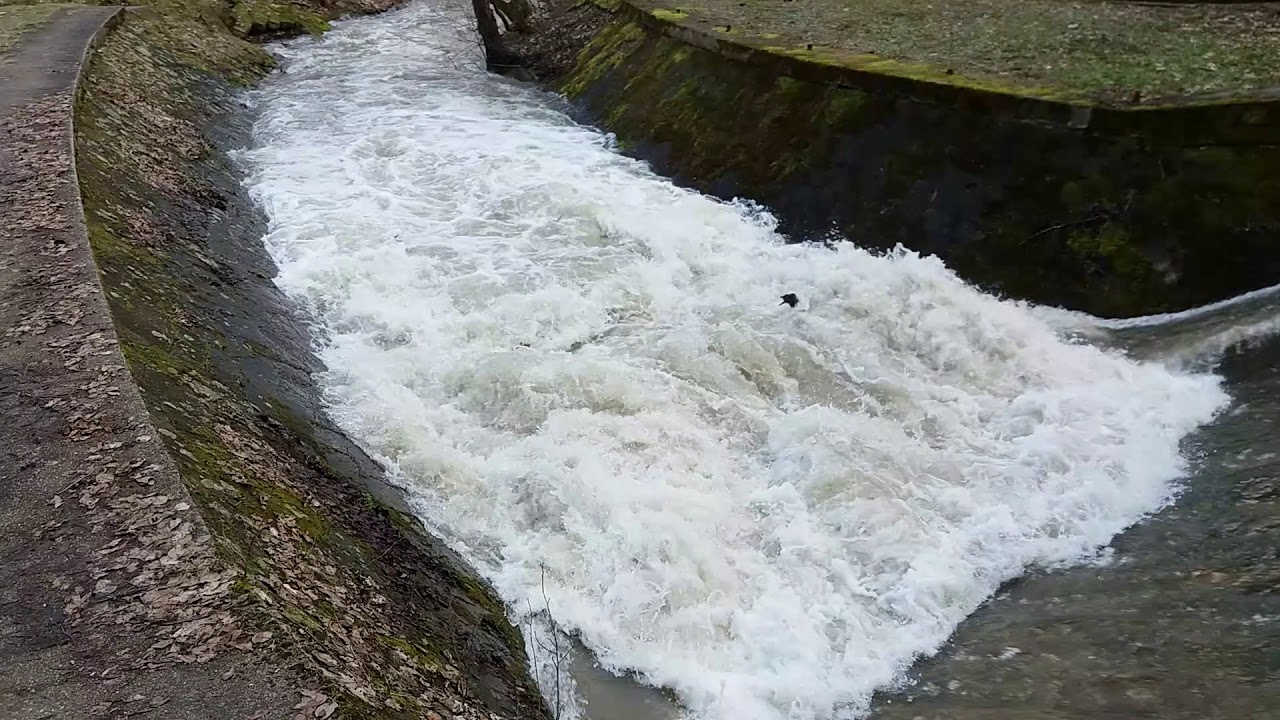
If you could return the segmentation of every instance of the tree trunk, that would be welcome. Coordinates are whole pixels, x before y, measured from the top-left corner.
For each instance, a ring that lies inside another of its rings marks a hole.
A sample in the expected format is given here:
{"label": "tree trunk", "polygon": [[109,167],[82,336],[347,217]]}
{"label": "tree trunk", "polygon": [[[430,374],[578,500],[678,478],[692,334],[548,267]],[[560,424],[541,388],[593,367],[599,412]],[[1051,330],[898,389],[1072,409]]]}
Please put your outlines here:
{"label": "tree trunk", "polygon": [[486,57],[486,62],[490,70],[493,70],[495,65],[503,55],[500,32],[492,9],[489,0],[471,0],[477,21],[477,28],[482,41]]}

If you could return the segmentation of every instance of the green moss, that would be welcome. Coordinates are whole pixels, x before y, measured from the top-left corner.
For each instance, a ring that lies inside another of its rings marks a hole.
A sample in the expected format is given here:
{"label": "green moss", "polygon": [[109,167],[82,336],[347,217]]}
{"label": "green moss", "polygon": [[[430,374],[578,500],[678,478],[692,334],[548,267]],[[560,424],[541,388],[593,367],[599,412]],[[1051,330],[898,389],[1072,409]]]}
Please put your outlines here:
{"label": "green moss", "polygon": [[833,88],[828,95],[828,109],[824,117],[834,124],[845,125],[857,119],[867,110],[869,98],[868,93],[858,90],[843,88]]}
{"label": "green moss", "polygon": [[153,343],[122,342],[121,346],[126,360],[131,366],[138,366],[152,372],[176,378],[182,375],[181,363],[170,353]]}
{"label": "green moss", "polygon": [[790,99],[798,98],[809,91],[807,82],[800,81],[788,75],[778,75],[774,82],[774,87],[770,95],[770,100],[786,102]]}
{"label": "green moss", "polygon": [[402,637],[384,634],[378,636],[379,641],[388,648],[400,651],[426,668],[437,670],[442,668],[447,659],[431,647],[425,640],[410,642]]}
{"label": "green moss", "polygon": [[644,30],[637,22],[616,22],[608,25],[580,52],[575,63],[575,70],[563,81],[560,90],[569,97],[577,96],[587,87],[601,78],[608,72],[622,63],[630,53],[644,38]]}
{"label": "green moss", "polygon": [[688,13],[682,10],[676,9],[666,9],[658,8],[650,11],[655,18],[669,22],[678,22],[688,17]]}
{"label": "green moss", "polygon": [[324,628],[323,624],[305,612],[292,608],[284,610],[283,614],[291,621],[298,625],[314,632],[322,632]]}
{"label": "green moss", "polygon": [[421,529],[421,525],[417,519],[412,516],[389,507],[380,504],[378,505],[402,534],[406,534],[413,535],[419,533]]}
{"label": "green moss", "polygon": [[1075,212],[1084,208],[1086,204],[1086,192],[1080,181],[1072,180],[1063,184],[1060,196],[1060,200],[1063,206],[1069,210]]}
{"label": "green moss", "polygon": [[875,55],[823,48],[766,45],[759,48],[769,53],[803,62],[881,76],[905,79],[925,83],[957,87],[965,90],[1032,98],[1064,103],[1089,103],[1087,95],[1067,89],[991,77],[973,76],[956,73],[948,68],[930,64],[907,62]]}
{"label": "green moss", "polygon": [[917,152],[910,149],[890,154],[886,159],[884,167],[884,180],[886,192],[891,195],[899,195],[908,193],[918,184],[936,176],[941,160],[925,152]]}
{"label": "green moss", "polygon": [[1084,257],[1109,258],[1120,255],[1127,246],[1127,234],[1122,230],[1113,228],[1109,225],[1104,225],[1101,231],[1096,233],[1088,230],[1077,230],[1070,233],[1067,244],[1078,254]]}
{"label": "green moss", "polygon": [[319,34],[329,30],[328,15],[313,9],[285,1],[269,0],[242,0],[233,7],[233,28],[236,32],[246,36],[267,35],[284,33],[293,34],[300,32]]}
{"label": "green moss", "polygon": [[[122,240],[106,223],[95,217],[88,218],[87,228],[91,244],[94,249],[96,258],[100,266],[118,267],[126,270],[128,274],[144,275],[158,266],[159,262],[154,254],[142,251],[132,244]],[[107,185],[96,181],[83,185],[86,193],[101,194]]]}
{"label": "green moss", "polygon": [[153,0],[151,9],[139,11],[131,17],[128,32],[144,38],[147,54],[161,54],[197,71],[225,77],[236,85],[249,85],[259,80],[275,66],[274,59],[264,48],[237,35],[228,23],[235,11],[235,7],[228,13],[225,6],[216,0]]}

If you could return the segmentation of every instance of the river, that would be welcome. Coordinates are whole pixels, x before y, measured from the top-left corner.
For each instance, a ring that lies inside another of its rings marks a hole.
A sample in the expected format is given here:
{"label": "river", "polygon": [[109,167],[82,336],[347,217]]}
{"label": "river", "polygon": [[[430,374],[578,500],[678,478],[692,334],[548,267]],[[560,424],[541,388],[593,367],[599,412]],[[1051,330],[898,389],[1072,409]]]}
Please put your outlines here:
{"label": "river", "polygon": [[[1236,388],[1267,394],[1277,386],[1276,293],[1261,293],[1205,311],[1121,323],[1004,301],[968,287],[935,258],[863,252],[853,241],[828,248],[784,243],[767,211],[682,190],[616,151],[611,137],[570,120],[563,99],[485,73],[464,10],[425,0],[386,15],[337,23],[332,33],[279,45],[284,71],[249,98],[257,115],[253,146],[241,153],[251,191],[271,220],[265,243],[279,266],[278,284],[313,316],[329,412],[409,492],[415,512],[490,579],[524,629],[541,682],[563,717],[758,720],[862,717],[877,708],[944,703],[981,678],[1053,652],[1054,632],[1034,636],[1038,609],[1105,596],[1136,563],[1155,562],[1162,571],[1186,558],[1158,540],[1110,546],[1116,535],[1156,512],[1120,540],[1175,519],[1186,498],[1274,459],[1274,394],[1259,406]],[[1280,607],[1263,592],[1261,609],[1240,610],[1258,637],[1275,639]],[[1172,532],[1185,547],[1202,550],[1213,543],[1181,530],[1220,525],[1212,516]],[[1127,621],[1102,609],[1098,627],[1111,638]],[[1079,600],[1052,584],[1083,577]],[[1217,363],[1224,352],[1244,371],[1224,372]]]}

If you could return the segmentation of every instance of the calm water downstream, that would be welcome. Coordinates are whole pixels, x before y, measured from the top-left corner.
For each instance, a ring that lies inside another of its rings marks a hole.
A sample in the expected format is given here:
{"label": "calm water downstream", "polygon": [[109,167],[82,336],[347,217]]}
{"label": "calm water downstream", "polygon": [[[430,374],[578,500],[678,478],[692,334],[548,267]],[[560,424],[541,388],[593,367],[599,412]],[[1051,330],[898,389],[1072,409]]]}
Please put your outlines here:
{"label": "calm water downstream", "polygon": [[[464,12],[425,0],[397,13],[341,23],[330,35],[279,46],[287,70],[256,95],[255,145],[243,154],[252,190],[272,221],[266,242],[280,268],[279,285],[313,312],[331,413],[410,492],[417,513],[488,576],[525,628],[546,691],[563,693],[567,717],[756,720],[866,717],[1266,717],[1277,690],[1280,607],[1277,598],[1280,348],[1274,341],[1280,294],[1264,293],[1203,312],[1122,324],[1000,301],[966,286],[934,259],[784,244],[766,212],[684,191],[614,151],[610,138],[569,120],[559,99],[483,73]],[[553,680],[555,647],[573,652],[571,677]],[[787,291],[800,295],[798,308],[778,304]]]}

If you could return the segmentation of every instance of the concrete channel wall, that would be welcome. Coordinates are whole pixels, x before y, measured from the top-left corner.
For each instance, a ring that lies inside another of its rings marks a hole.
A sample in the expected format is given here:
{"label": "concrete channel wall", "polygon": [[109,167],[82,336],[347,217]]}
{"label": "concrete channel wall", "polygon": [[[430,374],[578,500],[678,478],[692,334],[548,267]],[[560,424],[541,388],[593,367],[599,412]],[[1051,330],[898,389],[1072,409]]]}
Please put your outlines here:
{"label": "concrete channel wall", "polygon": [[[86,718],[147,712],[149,717],[365,717],[544,718],[546,706],[530,678],[521,635],[488,585],[408,513],[402,491],[385,483],[383,469],[333,426],[321,406],[305,317],[278,292],[261,240],[266,219],[246,196],[225,151],[245,144],[249,124],[235,87],[261,79],[272,63],[263,50],[183,6],[129,9],[69,7],[24,40],[0,71],[1,312],[0,395],[7,424],[0,494],[0,694],[17,699],[0,716]],[[341,11],[324,6],[311,9],[322,19]]]}
{"label": "concrete channel wall", "polygon": [[647,0],[598,4],[592,11],[603,16],[555,85],[584,109],[588,118],[616,134],[624,148],[679,181],[717,195],[750,197],[775,210],[793,239],[823,238],[834,231],[865,247],[887,249],[899,245],[940,256],[964,278],[999,293],[1107,316],[1128,316],[1184,309],[1280,282],[1280,93],[1190,98],[1168,105],[1104,105],[1068,92],[975,79],[877,57],[778,45],[776,40],[731,33]]}

